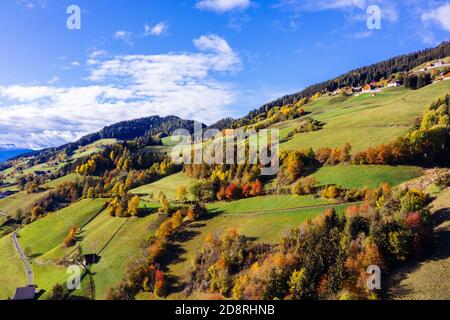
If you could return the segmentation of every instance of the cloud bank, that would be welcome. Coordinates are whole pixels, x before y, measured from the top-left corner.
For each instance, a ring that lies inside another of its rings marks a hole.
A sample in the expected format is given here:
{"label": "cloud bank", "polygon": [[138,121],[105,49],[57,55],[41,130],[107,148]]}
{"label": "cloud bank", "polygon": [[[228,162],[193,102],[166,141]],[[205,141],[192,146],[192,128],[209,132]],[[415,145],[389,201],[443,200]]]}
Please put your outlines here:
{"label": "cloud bank", "polygon": [[120,55],[111,57],[104,51],[93,52],[86,61],[89,68],[88,85],[73,87],[57,87],[53,85],[33,86],[16,85],[0,87],[0,141],[23,148],[40,148],[58,145],[75,140],[88,133],[115,122],[153,115],[177,115],[181,117],[207,122],[218,120],[226,115],[226,107],[235,100],[235,93],[232,85],[219,80],[222,74],[238,72],[242,65],[240,58],[222,37],[215,35],[206,35],[192,41],[197,50],[193,52],[159,54],[161,55]]}
{"label": "cloud bank", "polygon": [[218,13],[222,13],[230,11],[247,9],[251,4],[250,0],[198,0],[196,6],[197,8],[203,10],[213,11]]}

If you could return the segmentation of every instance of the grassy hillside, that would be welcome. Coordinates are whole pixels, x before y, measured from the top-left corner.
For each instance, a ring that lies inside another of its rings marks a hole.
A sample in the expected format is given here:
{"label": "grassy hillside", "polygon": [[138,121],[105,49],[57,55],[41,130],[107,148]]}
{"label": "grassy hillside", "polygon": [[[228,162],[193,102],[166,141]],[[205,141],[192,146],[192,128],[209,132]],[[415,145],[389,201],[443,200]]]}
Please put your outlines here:
{"label": "grassy hillside", "polygon": [[304,207],[325,205],[332,204],[334,201],[323,199],[315,199],[311,196],[281,195],[276,195],[270,196],[257,197],[230,202],[219,202],[210,204],[207,206],[208,210],[214,213],[219,213],[223,212],[228,213],[241,213],[264,212],[275,210],[280,210]]}
{"label": "grassy hillside", "polygon": [[74,182],[81,177],[76,174],[69,174],[67,175],[62,177],[51,181],[46,184],[46,187],[51,188],[55,188],[62,184],[66,182]]}
{"label": "grassy hillside", "polygon": [[[147,215],[139,218],[116,218],[110,217],[105,210],[84,226],[77,235],[80,239],[77,243],[84,254],[96,254],[101,257],[100,262],[91,268],[91,274],[83,285],[82,289],[73,293],[74,296],[80,296],[91,297],[92,291],[97,299],[103,299],[108,289],[119,282],[123,278],[130,260],[138,253],[141,243],[155,232],[164,217],[153,213],[157,206],[151,203],[143,202],[140,207],[146,210]],[[71,254],[75,248],[67,248],[58,241],[56,245],[36,260],[33,267],[36,273],[37,282],[44,288],[51,289],[55,284],[65,280],[65,269],[52,264]],[[95,285],[91,289],[91,284]]]}
{"label": "grassy hillside", "polygon": [[99,210],[104,206],[105,199],[97,199],[93,200],[82,200],[74,204],[55,213],[50,214],[46,217],[39,220],[21,229],[19,233],[19,242],[23,248],[29,247],[32,251],[33,255],[41,255],[62,243],[70,228],[75,225],[81,228],[82,227],[98,214]]}
{"label": "grassy hillside", "polygon": [[[389,142],[398,137],[403,135],[413,126],[415,121],[429,104],[446,93],[450,93],[450,82],[444,81],[413,91],[401,87],[385,89],[374,97],[369,94],[364,94],[357,97],[334,97],[328,96],[322,97],[305,106],[306,111],[311,112],[310,116],[326,124],[321,131],[296,134],[293,138],[281,145],[281,150],[292,150],[312,147],[314,149],[322,147],[339,147],[348,142],[353,146],[353,151],[360,151],[369,147]],[[294,129],[298,122],[294,121],[282,128],[285,132]],[[281,122],[277,127],[284,126]]]}
{"label": "grassy hillside", "polygon": [[313,175],[320,186],[321,185],[338,185],[347,188],[376,188],[382,183],[387,182],[392,186],[396,186],[406,181],[416,178],[422,173],[422,169],[417,167],[401,166],[394,166],[350,165],[337,165],[339,166],[326,167],[322,167]]}
{"label": "grassy hillside", "polygon": [[[97,299],[103,299],[108,289],[119,282],[124,277],[129,261],[138,253],[141,242],[154,234],[162,220],[162,216],[151,212],[157,208],[155,204],[145,202],[141,203],[141,208],[146,209],[147,215],[139,218],[132,218],[124,219],[111,217],[104,212],[97,214],[104,204],[105,199],[83,200],[69,207],[48,216],[22,229],[19,233],[19,238],[22,248],[31,248],[33,257],[32,264],[36,284],[46,292],[41,298],[46,298],[55,284],[67,281],[66,267],[55,265],[55,262],[73,252],[74,248],[65,248],[62,243],[70,227],[77,224],[80,228],[78,245],[81,247],[83,254],[95,253],[101,257],[100,263],[92,267],[91,279],[95,285],[93,289]],[[15,268],[23,268],[20,261],[8,260],[6,256],[0,255],[0,265],[10,269]],[[15,288],[21,280],[16,277],[10,279],[4,287],[0,287],[0,297]],[[88,284],[84,283],[85,287],[73,294],[89,297],[90,293],[86,292]],[[4,252],[10,253],[5,249],[10,244],[5,240],[0,238],[0,249]],[[25,280],[25,272],[22,271]],[[15,272],[19,277],[20,273]]]}
{"label": "grassy hillside", "polygon": [[88,156],[96,152],[98,152],[102,151],[105,146],[110,145],[111,145],[117,142],[117,140],[115,139],[101,139],[93,143],[83,147],[79,147],[74,153],[71,158],[73,159],[77,159],[79,158]]}
{"label": "grassy hillside", "polygon": [[27,278],[26,274],[25,269],[20,258],[13,245],[12,241],[8,235],[0,239],[0,299],[3,300],[10,298],[13,296],[17,287],[25,286],[27,283]]}
{"label": "grassy hillside", "polygon": [[[104,299],[107,289],[119,283],[125,274],[128,265],[131,259],[135,257],[139,251],[141,243],[155,233],[161,222],[162,217],[158,214],[152,214],[143,218],[133,218],[121,222],[124,224],[116,230],[107,243],[100,242],[99,237],[101,232],[96,230],[89,238],[85,240],[91,242],[91,250],[99,247],[103,250],[98,253],[101,257],[100,262],[92,267],[91,271],[94,275],[96,299]],[[80,245],[86,244],[86,241]]]}
{"label": "grassy hillside", "polygon": [[[321,207],[317,208],[312,208],[294,209],[289,211],[252,213],[230,213],[226,212],[220,214],[212,212],[204,220],[193,224],[183,232],[178,241],[172,248],[172,255],[169,260],[176,261],[168,267],[168,273],[181,284],[191,267],[191,260],[193,256],[201,247],[206,236],[210,233],[218,235],[231,228],[236,228],[239,233],[250,237],[254,237],[257,241],[273,243],[279,242],[282,237],[291,229],[302,224],[306,219],[315,217],[325,211],[328,207]],[[328,208],[334,207],[340,214],[349,206],[347,205],[330,205]],[[183,298],[182,294],[174,294],[168,298]]]}
{"label": "grassy hillside", "polygon": [[0,211],[6,213],[10,215],[14,215],[19,208],[25,212],[29,212],[33,206],[34,202],[38,199],[44,196],[48,191],[37,193],[28,194],[23,191],[15,194],[7,198],[0,199]]}
{"label": "grassy hillside", "polygon": [[394,299],[407,300],[446,300],[450,299],[450,220],[450,188],[448,188],[439,195],[432,205],[435,220],[437,224],[435,228],[436,240],[436,246],[434,252],[425,261],[416,261],[409,263],[398,270],[393,286],[389,289],[390,297]]}
{"label": "grassy hillside", "polygon": [[187,189],[195,183],[195,180],[190,178],[183,173],[179,173],[167,177],[150,184],[131,190],[130,193],[135,194],[142,195],[144,199],[149,199],[152,194],[154,199],[158,199],[158,196],[161,191],[165,194],[168,199],[175,200],[176,198],[176,191],[179,186],[185,186]]}

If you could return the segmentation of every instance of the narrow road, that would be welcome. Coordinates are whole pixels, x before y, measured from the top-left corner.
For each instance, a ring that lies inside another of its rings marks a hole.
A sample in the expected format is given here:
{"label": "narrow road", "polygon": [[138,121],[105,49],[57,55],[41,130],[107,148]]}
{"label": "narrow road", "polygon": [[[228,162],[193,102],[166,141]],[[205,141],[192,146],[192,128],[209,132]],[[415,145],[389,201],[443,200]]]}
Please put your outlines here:
{"label": "narrow road", "polygon": [[17,234],[18,233],[14,232],[11,237],[12,240],[16,250],[18,253],[23,263],[26,270],[27,275],[28,279],[28,285],[33,285],[33,274],[29,263],[26,257],[20,247],[20,245],[17,238]]}

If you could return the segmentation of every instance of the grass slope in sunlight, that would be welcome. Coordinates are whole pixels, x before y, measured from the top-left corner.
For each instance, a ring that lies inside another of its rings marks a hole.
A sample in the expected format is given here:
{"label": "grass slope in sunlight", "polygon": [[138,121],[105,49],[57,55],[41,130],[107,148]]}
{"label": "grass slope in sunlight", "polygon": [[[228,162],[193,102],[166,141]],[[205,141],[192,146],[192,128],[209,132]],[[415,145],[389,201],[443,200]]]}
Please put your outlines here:
{"label": "grass slope in sunlight", "polygon": [[49,191],[42,192],[36,193],[28,194],[24,191],[15,194],[7,198],[0,199],[0,211],[8,214],[13,216],[20,208],[24,212],[30,212],[32,208],[35,201],[40,198],[46,195]]}
{"label": "grass slope in sunlight", "polygon": [[283,195],[267,195],[269,196],[264,196],[245,199],[229,202],[218,202],[207,205],[208,210],[217,213],[217,212],[230,213],[239,213],[262,212],[274,210],[281,210],[302,207],[319,206],[335,203],[331,200],[329,200],[320,198],[316,199],[311,196]]}
{"label": "grass slope in sunlight", "polygon": [[186,174],[182,173],[177,173],[164,178],[157,181],[153,183],[145,185],[135,189],[131,190],[130,193],[134,194],[143,195],[143,198],[150,200],[150,195],[153,194],[153,199],[157,199],[160,192],[164,193],[168,199],[172,200],[176,200],[176,194],[177,188],[181,186],[185,186],[188,190],[194,184],[196,180],[189,178]]}
{"label": "grass slope in sunlight", "polygon": [[14,296],[15,290],[17,287],[21,287],[25,286],[28,282],[25,269],[21,260],[13,245],[12,241],[9,235],[0,239],[0,300],[5,300]]}
{"label": "grass slope in sunlight", "polygon": [[33,256],[41,255],[61,244],[64,240],[68,232],[72,226],[77,226],[81,228],[93,218],[101,209],[105,203],[105,199],[87,200],[87,198],[57,212],[51,214],[25,227],[19,231],[19,242],[23,248],[31,248]]}
{"label": "grass slope in sunlight", "polygon": [[[308,116],[325,123],[324,129],[317,131],[297,134],[291,139],[281,145],[281,150],[293,150],[309,148],[317,149],[321,147],[340,147],[349,142],[353,148],[353,152],[362,150],[392,141],[396,138],[405,135],[413,126],[416,120],[430,103],[438,98],[450,93],[450,81],[444,81],[416,90],[409,90],[402,87],[385,89],[374,97],[369,94],[364,94],[357,97],[322,97],[306,105],[304,109],[312,113]],[[298,125],[298,121],[293,121],[290,126],[292,131]],[[283,125],[281,123],[275,126],[279,127]],[[281,129],[287,131],[286,126]]]}
{"label": "grass slope in sunlight", "polygon": [[316,179],[319,185],[338,185],[347,188],[376,188],[382,183],[387,182],[392,186],[396,186],[404,182],[415,178],[421,175],[422,169],[417,167],[405,166],[386,166],[364,165],[337,165],[339,166],[322,167],[313,175]]}

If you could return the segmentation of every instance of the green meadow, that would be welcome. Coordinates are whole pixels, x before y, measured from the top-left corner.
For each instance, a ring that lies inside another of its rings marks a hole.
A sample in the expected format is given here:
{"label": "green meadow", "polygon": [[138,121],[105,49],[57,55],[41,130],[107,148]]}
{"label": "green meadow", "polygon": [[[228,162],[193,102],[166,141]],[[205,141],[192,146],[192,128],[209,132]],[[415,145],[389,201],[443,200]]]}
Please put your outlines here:
{"label": "green meadow", "polygon": [[[177,196],[176,195],[177,188],[181,186],[185,186],[188,190],[195,182],[195,180],[190,178],[185,174],[181,172],[164,178],[157,181],[153,183],[145,185],[141,187],[131,190],[130,193],[140,195],[147,200],[157,199],[160,192],[164,193],[169,200],[175,200]],[[150,196],[153,195],[153,198]]]}
{"label": "green meadow", "polygon": [[282,210],[303,207],[319,206],[333,204],[334,201],[320,198],[316,199],[309,195],[308,196],[286,195],[267,195],[269,196],[264,196],[245,199],[229,202],[218,202],[207,205],[208,210],[215,213],[221,212],[230,213],[240,213],[263,212],[278,210]]}
{"label": "green meadow", "polygon": [[0,199],[0,211],[8,214],[13,216],[20,208],[24,212],[30,212],[32,208],[35,201],[48,193],[49,191],[42,192],[36,193],[28,194],[24,191],[15,194],[7,198]]}
{"label": "green meadow", "polygon": [[[191,263],[194,254],[200,250],[203,244],[205,237],[209,234],[220,236],[225,231],[234,228],[241,234],[254,239],[259,242],[276,243],[292,229],[301,225],[308,219],[313,219],[330,208],[335,208],[338,213],[342,214],[350,204],[344,204],[342,205],[332,205],[314,208],[303,208],[277,212],[245,213],[211,212],[203,220],[192,224],[183,232],[188,236],[174,244],[173,253],[173,257],[170,258],[176,261],[168,266],[168,274],[181,283],[186,280],[186,277],[191,267]],[[180,292],[169,296],[169,298],[185,298]],[[230,211],[235,210],[231,208]]]}
{"label": "green meadow", "polygon": [[[405,134],[412,128],[416,120],[430,103],[445,94],[450,92],[450,81],[443,81],[414,91],[402,87],[394,88],[387,88],[373,97],[369,94],[347,97],[338,97],[324,96],[306,105],[304,109],[312,114],[308,115],[326,124],[323,129],[318,131],[297,134],[289,140],[281,144],[281,150],[295,150],[309,148],[317,149],[321,147],[340,147],[349,142],[353,148],[353,152],[363,150],[367,148],[390,142],[396,138]],[[275,125],[285,131],[294,130],[298,124],[298,121],[292,121],[285,126],[281,123]]]}
{"label": "green meadow", "polygon": [[103,139],[96,141],[93,143],[83,147],[79,147],[74,153],[71,157],[73,159],[77,159],[88,156],[94,153],[99,152],[103,150],[105,146],[111,145],[117,142],[117,140],[115,139]]}
{"label": "green meadow", "polygon": [[15,288],[27,285],[27,277],[25,269],[19,256],[15,249],[11,239],[9,235],[0,239],[0,300],[5,300],[14,296]]}
{"label": "green meadow", "polygon": [[94,200],[82,200],[70,206],[36,221],[20,230],[18,234],[20,245],[24,248],[30,247],[33,256],[39,256],[61,244],[64,240],[68,232],[72,226],[77,226],[81,228],[97,215],[103,207],[105,203],[105,199],[96,199]]}
{"label": "green meadow", "polygon": [[319,185],[338,185],[347,188],[376,188],[382,183],[387,182],[392,186],[396,186],[402,183],[415,178],[421,175],[423,170],[419,167],[403,166],[387,166],[365,165],[339,165],[337,166],[322,167],[313,175]]}

